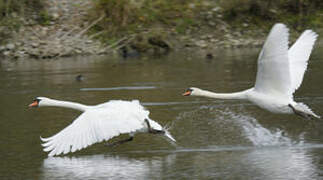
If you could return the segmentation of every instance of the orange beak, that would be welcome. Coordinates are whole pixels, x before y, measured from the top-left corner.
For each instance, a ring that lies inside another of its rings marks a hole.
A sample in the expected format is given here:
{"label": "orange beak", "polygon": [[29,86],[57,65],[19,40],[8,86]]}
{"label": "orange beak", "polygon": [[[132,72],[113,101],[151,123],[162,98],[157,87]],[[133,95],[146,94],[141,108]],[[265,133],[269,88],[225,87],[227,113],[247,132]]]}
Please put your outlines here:
{"label": "orange beak", "polygon": [[28,106],[30,107],[38,107],[38,101],[35,101]]}
{"label": "orange beak", "polygon": [[185,91],[187,92],[183,93],[183,96],[187,96],[191,95],[191,91]]}

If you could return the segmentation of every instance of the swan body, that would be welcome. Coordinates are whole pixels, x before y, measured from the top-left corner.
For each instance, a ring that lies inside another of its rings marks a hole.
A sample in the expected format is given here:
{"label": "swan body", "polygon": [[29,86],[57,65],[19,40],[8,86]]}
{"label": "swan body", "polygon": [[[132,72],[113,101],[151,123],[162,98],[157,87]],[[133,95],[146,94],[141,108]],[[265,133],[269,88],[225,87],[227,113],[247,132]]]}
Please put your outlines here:
{"label": "swan body", "polygon": [[192,95],[193,96],[201,96],[222,99],[241,99],[248,100],[253,103],[264,109],[274,113],[295,114],[308,118],[314,117],[319,118],[321,117],[312,112],[308,106],[302,103],[298,103],[293,100],[293,94],[301,85],[311,52],[318,35],[311,30],[306,30],[290,48],[288,48],[288,37],[289,35],[288,28],[283,24],[278,23],[273,26],[262,49],[258,58],[258,64],[256,81],[254,87],[241,92],[229,93],[216,93],[193,87],[187,89],[183,95],[186,96]]}
{"label": "swan body", "polygon": [[149,118],[149,111],[144,108],[139,102],[138,100],[127,101],[117,100],[112,100],[102,104],[90,106],[72,102],[56,100],[44,97],[38,97],[33,103],[29,105],[30,107],[53,106],[75,109],[84,112],[68,126],[53,136],[46,138],[42,138],[44,149],[45,152],[49,152],[48,156],[51,156],[73,152],[80,150],[98,142],[107,141],[112,138],[121,134],[129,134],[131,137],[130,141],[135,134],[140,132],[147,133],[162,134],[175,142],[175,140],[166,129],[165,129],[159,124]]}

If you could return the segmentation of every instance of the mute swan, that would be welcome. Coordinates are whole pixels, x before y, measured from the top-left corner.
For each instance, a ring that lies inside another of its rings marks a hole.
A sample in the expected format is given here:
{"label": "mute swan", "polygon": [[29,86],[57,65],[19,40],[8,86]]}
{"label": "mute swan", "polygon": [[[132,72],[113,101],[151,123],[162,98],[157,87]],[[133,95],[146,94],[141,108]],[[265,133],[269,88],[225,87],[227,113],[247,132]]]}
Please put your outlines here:
{"label": "mute swan", "polygon": [[74,122],[53,136],[46,138],[42,138],[45,153],[46,152],[50,152],[47,156],[51,156],[73,152],[83,149],[90,145],[106,140],[106,141],[118,135],[128,133],[131,138],[114,143],[119,144],[133,140],[133,136],[138,132],[142,132],[156,134],[162,134],[175,142],[175,140],[168,131],[156,122],[152,120],[148,117],[149,111],[142,106],[140,104],[138,100],[129,101],[115,100],[109,101],[105,103],[93,106],[82,105],[78,103],[56,100],[44,97],[37,97],[29,107],[53,106],[69,108],[81,111],[83,112]]}
{"label": "mute swan", "polygon": [[279,23],[274,25],[268,37],[258,58],[258,67],[255,85],[253,88],[244,91],[232,93],[215,93],[197,88],[192,87],[186,90],[183,96],[201,96],[222,99],[243,99],[248,100],[262,108],[274,113],[296,114],[306,118],[314,117],[319,118],[321,117],[312,112],[308,106],[302,103],[295,102],[293,99],[293,94],[301,85],[311,51],[318,35],[311,30],[305,30],[292,47],[288,49],[288,38],[289,34],[288,29],[284,24]]}

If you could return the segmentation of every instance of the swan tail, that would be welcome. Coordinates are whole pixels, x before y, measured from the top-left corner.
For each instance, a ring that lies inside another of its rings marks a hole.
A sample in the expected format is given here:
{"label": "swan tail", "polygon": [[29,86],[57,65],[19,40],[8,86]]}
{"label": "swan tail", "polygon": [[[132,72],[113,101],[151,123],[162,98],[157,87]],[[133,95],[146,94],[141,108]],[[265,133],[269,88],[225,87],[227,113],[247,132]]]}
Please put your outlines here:
{"label": "swan tail", "polygon": [[169,134],[168,128],[164,127],[163,127],[159,124],[152,120],[148,118],[144,119],[148,132],[154,134],[161,134],[168,138],[169,139],[174,142],[176,142],[176,141],[170,133]]}
{"label": "swan tail", "polygon": [[297,104],[293,106],[291,105],[289,105],[293,110],[295,114],[299,115],[307,119],[312,119],[313,117],[316,118],[321,119],[321,117],[320,116],[315,114],[306,104],[302,103],[297,103]]}
{"label": "swan tail", "polygon": [[165,131],[164,135],[171,140],[171,141],[176,142],[176,141],[173,137],[169,132],[168,130],[164,129],[164,133]]}

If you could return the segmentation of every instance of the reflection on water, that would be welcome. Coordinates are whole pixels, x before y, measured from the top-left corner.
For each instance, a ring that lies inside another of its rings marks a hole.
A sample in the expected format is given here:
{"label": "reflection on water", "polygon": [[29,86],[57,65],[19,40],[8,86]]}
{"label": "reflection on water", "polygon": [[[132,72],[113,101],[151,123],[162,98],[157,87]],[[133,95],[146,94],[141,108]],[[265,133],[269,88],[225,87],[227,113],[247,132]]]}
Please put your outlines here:
{"label": "reflection on water", "polygon": [[[311,121],[302,119],[296,116],[272,114],[244,101],[217,100],[198,97],[183,97],[182,93],[187,87],[194,86],[218,92],[231,92],[249,88],[255,84],[257,49],[246,50],[224,51],[215,52],[213,60],[206,60],[200,57],[175,54],[158,59],[134,59],[125,61],[109,57],[60,59],[51,61],[34,60],[0,61],[0,122],[0,179],[201,179],[321,179],[323,164],[323,121]],[[72,122],[80,113],[72,110],[55,108],[27,109],[27,105],[37,96],[43,96],[89,104],[98,104],[114,99],[122,99],[126,100],[139,99],[150,112],[150,117],[164,125],[169,125],[170,131],[177,141],[176,147],[159,137],[145,134],[136,136],[133,141],[114,148],[108,148],[99,143],[66,157],[47,158],[47,154],[41,150],[39,135],[48,136],[56,133]],[[296,93],[296,100],[310,105],[315,112],[323,112],[322,77],[323,64],[321,51],[315,50],[311,59],[301,87]],[[74,79],[80,73],[85,79],[80,83]]]}
{"label": "reflection on water", "polygon": [[244,163],[241,165],[246,165],[249,167],[249,171],[254,173],[255,176],[262,177],[265,179],[317,179],[319,175],[311,155],[307,153],[306,149],[302,149],[284,148],[277,147],[274,149],[263,149],[260,151],[256,150],[249,153],[244,156]]}
{"label": "reflection on water", "polygon": [[[152,170],[161,168],[160,160],[153,159],[151,160],[138,160],[124,157],[116,156],[92,155],[94,156],[74,157],[53,157],[45,159],[43,165],[42,171],[43,171],[42,179],[135,179],[148,179],[149,175],[154,172],[150,171]],[[155,174],[157,178],[161,175]]]}
{"label": "reflection on water", "polygon": [[[119,155],[96,155],[76,157],[49,157],[43,161],[41,179],[155,179],[183,177],[190,178],[221,178],[225,177],[229,179],[235,178],[243,176],[248,177],[258,177],[255,179],[315,179],[319,177],[315,163],[308,151],[314,148],[323,148],[323,145],[305,145],[294,147],[256,148],[252,147],[222,147],[199,149],[188,149],[157,151],[137,151],[122,153]],[[199,172],[195,172],[194,166],[198,166]],[[228,160],[229,153],[231,157]],[[202,161],[208,159],[208,162]]]}

